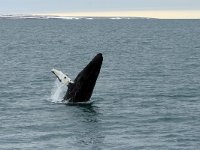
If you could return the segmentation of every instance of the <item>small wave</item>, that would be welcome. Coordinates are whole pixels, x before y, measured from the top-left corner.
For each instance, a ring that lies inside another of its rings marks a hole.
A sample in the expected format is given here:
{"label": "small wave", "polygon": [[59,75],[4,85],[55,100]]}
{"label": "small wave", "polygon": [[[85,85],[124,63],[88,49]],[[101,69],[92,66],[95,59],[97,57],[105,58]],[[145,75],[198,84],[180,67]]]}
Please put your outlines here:
{"label": "small wave", "polygon": [[124,18],[117,17],[113,17],[108,19],[117,20],[122,19]]}
{"label": "small wave", "polygon": [[60,16],[45,16],[46,19],[58,19],[71,20],[77,20],[82,18],[79,17],[74,17]]}
{"label": "small wave", "polygon": [[68,105],[79,105],[81,106],[84,105],[82,106],[87,105],[92,105],[94,101],[80,102],[76,102],[76,103],[65,101],[67,102],[62,102]]}
{"label": "small wave", "polygon": [[88,18],[84,18],[87,20],[93,20],[95,18],[90,17]]}

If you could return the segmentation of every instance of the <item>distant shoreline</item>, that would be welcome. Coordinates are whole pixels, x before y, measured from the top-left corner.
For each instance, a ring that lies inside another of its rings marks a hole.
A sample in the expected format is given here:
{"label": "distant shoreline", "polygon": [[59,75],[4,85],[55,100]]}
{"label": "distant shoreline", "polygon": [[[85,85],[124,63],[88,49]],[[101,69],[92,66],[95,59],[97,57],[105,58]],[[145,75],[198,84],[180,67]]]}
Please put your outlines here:
{"label": "distant shoreline", "polygon": [[103,17],[97,16],[98,17],[90,16],[64,16],[48,15],[0,15],[0,18],[15,19],[62,19],[75,20],[84,19],[88,20],[99,19],[109,19],[113,20],[128,19],[156,19],[158,18],[154,18],[140,17],[120,17],[120,16],[118,17],[114,16],[109,17],[105,17],[101,16]]}
{"label": "distant shoreline", "polygon": [[0,19],[55,19],[72,20],[107,20],[105,19],[114,20],[133,20],[137,19],[146,20],[200,20],[200,19],[196,18],[197,19],[193,18],[175,18],[157,18],[141,17],[132,17],[116,16],[98,16],[67,16],[50,15],[25,15],[21,14],[17,15],[4,14],[0,14]]}

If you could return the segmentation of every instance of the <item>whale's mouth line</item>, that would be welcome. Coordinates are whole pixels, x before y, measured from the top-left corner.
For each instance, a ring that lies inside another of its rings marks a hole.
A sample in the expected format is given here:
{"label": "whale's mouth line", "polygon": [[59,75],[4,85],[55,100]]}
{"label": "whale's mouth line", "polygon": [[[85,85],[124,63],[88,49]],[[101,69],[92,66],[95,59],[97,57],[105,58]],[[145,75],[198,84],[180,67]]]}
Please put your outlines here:
{"label": "whale's mouth line", "polygon": [[58,76],[54,71],[51,71],[57,78],[61,83],[61,80]]}

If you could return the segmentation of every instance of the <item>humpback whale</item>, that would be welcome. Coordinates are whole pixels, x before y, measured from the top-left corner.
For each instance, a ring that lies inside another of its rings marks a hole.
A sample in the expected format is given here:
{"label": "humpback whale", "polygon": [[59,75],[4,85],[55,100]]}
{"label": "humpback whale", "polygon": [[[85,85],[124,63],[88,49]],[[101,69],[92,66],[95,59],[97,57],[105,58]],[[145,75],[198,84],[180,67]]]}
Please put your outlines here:
{"label": "humpback whale", "polygon": [[56,70],[57,69],[52,69],[52,73],[55,74],[59,81],[64,84],[68,87],[68,89],[63,99],[63,101],[67,101],[73,103],[81,102],[85,102],[89,101],[92,95],[94,87],[95,87],[96,81],[100,72],[103,60],[103,57],[101,53],[98,53],[87,65],[77,76],[74,80],[74,81],[70,79],[68,75],[66,75],[60,71]]}

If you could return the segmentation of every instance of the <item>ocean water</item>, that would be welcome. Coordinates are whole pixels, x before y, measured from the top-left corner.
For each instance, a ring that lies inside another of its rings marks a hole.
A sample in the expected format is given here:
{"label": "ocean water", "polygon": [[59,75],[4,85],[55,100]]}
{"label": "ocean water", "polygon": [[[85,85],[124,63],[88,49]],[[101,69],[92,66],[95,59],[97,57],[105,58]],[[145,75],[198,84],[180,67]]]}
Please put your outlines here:
{"label": "ocean water", "polygon": [[[113,20],[104,19],[85,20],[41,19],[0,19],[0,119],[0,150],[34,150],[38,149],[45,150],[62,150],[71,149],[76,150],[83,149],[99,150],[104,149],[119,150],[124,149],[133,150],[196,150],[200,149],[200,20],[153,20],[149,19]],[[90,104],[74,105],[67,105],[59,102],[67,89],[61,85],[50,71],[55,68],[67,73],[73,79],[98,52],[103,53],[104,59],[101,71],[92,96]]]}

